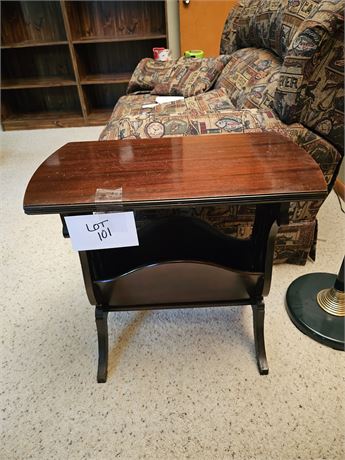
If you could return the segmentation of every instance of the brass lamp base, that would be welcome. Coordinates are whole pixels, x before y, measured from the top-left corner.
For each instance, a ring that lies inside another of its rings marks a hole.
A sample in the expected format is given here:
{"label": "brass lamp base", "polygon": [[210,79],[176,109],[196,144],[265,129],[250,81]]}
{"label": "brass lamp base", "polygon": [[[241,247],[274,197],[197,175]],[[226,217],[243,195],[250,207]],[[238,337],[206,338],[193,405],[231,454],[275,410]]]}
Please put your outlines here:
{"label": "brass lamp base", "polygon": [[338,290],[334,288],[330,288],[328,289],[324,289],[320,291],[317,295],[317,301],[319,305],[323,310],[332,315],[341,317],[345,317],[345,293]]}

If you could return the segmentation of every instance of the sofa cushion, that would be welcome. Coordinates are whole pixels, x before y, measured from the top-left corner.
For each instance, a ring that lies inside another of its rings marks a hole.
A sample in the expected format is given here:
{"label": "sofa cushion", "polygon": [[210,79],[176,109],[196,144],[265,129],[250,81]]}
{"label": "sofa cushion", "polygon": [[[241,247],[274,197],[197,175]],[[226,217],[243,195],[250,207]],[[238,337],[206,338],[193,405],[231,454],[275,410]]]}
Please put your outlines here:
{"label": "sofa cushion", "polygon": [[256,48],[244,48],[234,52],[230,57],[229,61],[218,78],[214,88],[226,88],[231,101],[237,109],[248,108],[274,108],[274,97],[280,74],[281,60],[274,54],[267,50]]}
{"label": "sofa cushion", "polygon": [[160,81],[155,86],[151,93],[159,95],[171,95],[188,97],[197,95],[204,92],[208,91],[213,85],[229,59],[229,56],[223,55],[213,58],[206,58],[198,59],[181,57],[172,69],[170,73],[166,73]]}
{"label": "sofa cushion", "polygon": [[110,120],[119,119],[129,114],[134,115],[139,115],[143,114],[152,110],[156,103],[156,96],[152,95],[149,92],[144,94],[133,94],[122,96],[119,98],[113,110]]}
{"label": "sofa cushion", "polygon": [[100,140],[106,137],[107,133],[111,132],[115,123],[122,118],[128,116],[132,117],[139,116],[144,116],[153,113],[163,115],[176,115],[183,114],[188,111],[191,114],[216,113],[224,112],[235,108],[231,102],[225,89],[219,88],[192,97],[186,98],[171,102],[159,104],[156,103],[156,96],[149,94],[132,94],[123,96],[119,99],[107,124],[100,136]]}
{"label": "sofa cushion", "polygon": [[139,62],[134,71],[129,82],[127,89],[127,94],[137,92],[150,92],[154,88],[156,84],[160,81],[168,74],[170,74],[171,69],[176,65],[177,60],[165,61],[160,61],[149,58],[144,58]]}
{"label": "sofa cushion", "polygon": [[183,57],[177,60],[164,62],[146,58],[140,61],[135,70],[132,76],[127,89],[127,93],[149,91],[153,94],[158,95],[166,95],[190,97],[207,91],[211,88],[219,75],[229,60],[229,56],[222,55],[214,58],[205,58],[201,59],[187,58]]}
{"label": "sofa cushion", "polygon": [[223,88],[213,90],[180,100],[168,103],[158,104],[153,110],[154,114],[169,115],[175,115],[182,114],[186,112],[190,113],[191,115],[209,113],[218,113],[227,112],[235,108],[230,100],[226,90]]}

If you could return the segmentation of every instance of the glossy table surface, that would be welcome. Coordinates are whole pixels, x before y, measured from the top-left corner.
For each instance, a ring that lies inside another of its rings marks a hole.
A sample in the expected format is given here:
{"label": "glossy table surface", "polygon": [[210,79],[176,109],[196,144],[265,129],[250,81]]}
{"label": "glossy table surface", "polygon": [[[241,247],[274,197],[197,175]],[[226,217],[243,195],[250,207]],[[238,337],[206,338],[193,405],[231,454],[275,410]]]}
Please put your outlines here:
{"label": "glossy table surface", "polygon": [[236,203],[282,202],[297,199],[323,199],[326,195],[326,184],[320,169],[308,153],[286,138],[274,133],[251,133],[246,134],[194,136],[171,138],[111,141],[76,142],[67,144],[48,157],[36,171],[28,184],[24,199],[24,209],[27,214],[90,212],[97,210],[104,205],[110,210],[127,206],[133,209],[149,207],[153,205],[168,206],[207,204],[227,202]]}

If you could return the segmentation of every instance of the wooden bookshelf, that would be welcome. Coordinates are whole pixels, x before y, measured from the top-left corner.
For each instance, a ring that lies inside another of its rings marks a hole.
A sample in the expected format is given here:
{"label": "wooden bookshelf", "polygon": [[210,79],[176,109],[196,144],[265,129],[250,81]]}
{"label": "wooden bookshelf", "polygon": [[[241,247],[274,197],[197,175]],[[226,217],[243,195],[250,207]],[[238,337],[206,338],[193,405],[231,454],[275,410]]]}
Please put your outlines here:
{"label": "wooden bookshelf", "polygon": [[147,40],[158,40],[165,39],[167,35],[155,34],[149,34],[151,35],[139,36],[134,36],[126,35],[128,36],[109,38],[110,37],[95,38],[91,38],[87,37],[78,39],[73,41],[74,44],[94,43],[119,42],[124,42],[135,41],[135,42]]}
{"label": "wooden bookshelf", "polygon": [[158,1],[71,1],[59,0],[47,2],[43,1],[2,1],[1,24],[1,49],[2,55],[1,78],[1,121],[4,130],[72,126],[85,126],[105,123],[118,99],[124,94],[132,72],[141,58],[152,56],[152,47],[167,47],[166,5],[164,0]]}
{"label": "wooden bookshelf", "polygon": [[6,44],[8,45],[1,45],[1,49],[20,48],[43,46],[62,45],[66,45],[69,43],[65,40],[61,41],[51,41],[43,42],[31,40],[27,40],[21,42]]}
{"label": "wooden bookshelf", "polygon": [[18,89],[31,88],[48,87],[69,86],[73,86],[77,84],[74,80],[63,77],[59,77],[49,76],[50,77],[38,78],[40,77],[32,78],[13,78],[8,80],[4,79],[2,81],[2,89]]}
{"label": "wooden bookshelf", "polygon": [[82,77],[81,78],[81,83],[84,84],[98,84],[121,83],[128,83],[130,79],[131,75],[131,73],[103,73],[105,74],[100,74],[86,75]]}

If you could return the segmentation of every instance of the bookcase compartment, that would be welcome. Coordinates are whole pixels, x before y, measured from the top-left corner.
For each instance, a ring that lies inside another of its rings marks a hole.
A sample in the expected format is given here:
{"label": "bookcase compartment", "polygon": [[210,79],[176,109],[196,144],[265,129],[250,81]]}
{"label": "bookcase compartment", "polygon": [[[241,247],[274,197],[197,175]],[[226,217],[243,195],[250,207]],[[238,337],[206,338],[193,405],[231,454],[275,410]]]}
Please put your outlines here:
{"label": "bookcase compartment", "polygon": [[144,57],[153,57],[152,47],[165,47],[166,43],[165,39],[153,39],[140,42],[140,48],[136,42],[92,43],[75,45],[77,59],[81,82],[85,84],[96,82],[128,82],[133,71],[140,60]]}
{"label": "bookcase compartment", "polygon": [[60,86],[76,84],[70,53],[67,45],[61,45],[57,46],[45,46],[24,48],[6,49],[2,50],[2,66],[1,70],[2,88],[9,89],[43,86],[47,87],[52,86]]}
{"label": "bookcase compartment", "polygon": [[72,39],[77,42],[79,41],[99,39],[123,39],[166,35],[166,29],[165,6],[164,1],[100,1],[94,0],[85,2],[71,1],[66,3],[70,20],[72,35]]}
{"label": "bookcase compartment", "polygon": [[83,85],[83,90],[87,104],[87,113],[88,121],[93,124],[97,122],[105,124],[109,117],[117,101],[126,91],[127,83],[117,84],[105,84]]}
{"label": "bookcase compartment", "polygon": [[[43,127],[58,126],[70,126],[68,119],[79,124],[83,121],[78,95],[76,87],[56,87],[52,88],[45,88],[6,90],[2,90],[2,103],[4,107],[4,115],[3,124],[6,129],[19,129],[24,127],[31,128],[37,128],[36,124],[42,123]],[[66,120],[62,124],[60,120]]]}
{"label": "bookcase compartment", "polygon": [[50,42],[65,41],[67,40],[65,32],[61,9],[59,1],[1,1],[2,10],[1,15],[1,36],[2,46],[7,46],[9,47]]}

